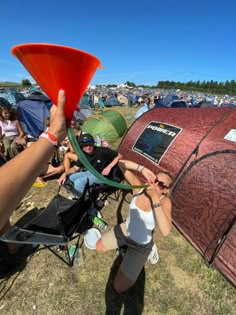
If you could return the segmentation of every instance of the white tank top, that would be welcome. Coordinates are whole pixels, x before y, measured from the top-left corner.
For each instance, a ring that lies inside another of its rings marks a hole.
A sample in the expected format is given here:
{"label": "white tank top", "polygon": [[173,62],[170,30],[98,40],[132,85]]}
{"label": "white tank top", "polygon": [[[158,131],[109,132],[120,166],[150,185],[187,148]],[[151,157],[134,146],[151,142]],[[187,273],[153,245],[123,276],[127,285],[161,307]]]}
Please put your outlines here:
{"label": "white tank top", "polygon": [[[153,209],[150,209],[150,211],[144,211],[136,206],[135,202],[137,197],[136,195],[132,200],[130,204],[130,209],[128,217],[126,221],[126,226],[128,233],[128,235],[131,239],[140,244],[146,244],[150,242],[152,238],[152,232],[155,227],[156,223],[157,224],[155,215]],[[165,196],[161,196],[162,199]]]}

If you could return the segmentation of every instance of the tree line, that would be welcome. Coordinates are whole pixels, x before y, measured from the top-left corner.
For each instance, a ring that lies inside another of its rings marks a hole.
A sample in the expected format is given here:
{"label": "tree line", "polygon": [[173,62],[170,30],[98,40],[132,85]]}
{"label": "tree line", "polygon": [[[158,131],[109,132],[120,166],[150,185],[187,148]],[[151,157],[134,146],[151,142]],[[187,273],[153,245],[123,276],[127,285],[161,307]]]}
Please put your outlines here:
{"label": "tree line", "polygon": [[156,86],[138,85],[136,86],[135,83],[127,81],[125,84],[128,86],[135,88],[136,87],[151,88],[160,89],[178,89],[186,91],[198,92],[209,93],[207,94],[228,95],[232,95],[230,96],[236,95],[236,81],[234,80],[222,82],[219,82],[211,80],[212,81],[189,81],[184,83],[180,82],[170,81],[159,81]]}
{"label": "tree line", "polygon": [[[159,81],[156,86],[142,85],[136,85],[135,83],[128,81],[124,84],[132,88],[143,87],[141,88],[160,89],[178,89],[186,91],[195,92],[202,92],[208,94],[222,95],[226,95],[235,96],[236,94],[236,81],[234,80],[222,82],[212,81],[190,81],[183,83],[184,82],[168,81]],[[22,79],[21,83],[5,82],[0,82],[0,87],[30,87],[32,86],[31,82],[27,79]],[[106,87],[117,87],[117,84],[107,84]]]}

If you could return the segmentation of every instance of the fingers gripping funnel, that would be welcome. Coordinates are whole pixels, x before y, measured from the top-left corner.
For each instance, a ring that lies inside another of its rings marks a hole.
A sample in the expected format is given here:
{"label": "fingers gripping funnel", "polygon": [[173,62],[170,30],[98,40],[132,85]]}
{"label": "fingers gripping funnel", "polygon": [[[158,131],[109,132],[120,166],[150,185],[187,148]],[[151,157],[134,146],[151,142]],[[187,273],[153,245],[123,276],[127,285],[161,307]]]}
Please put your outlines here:
{"label": "fingers gripping funnel", "polygon": [[25,44],[14,46],[11,51],[14,56],[16,56],[49,97],[55,105],[57,102],[58,91],[62,89],[66,91],[66,99],[65,114],[67,119],[71,119],[73,117],[73,113],[78,103],[83,95],[95,72],[98,67],[102,68],[100,60],[94,56],[86,52],[69,47],[51,44],[41,44],[32,43],[28,44]]}

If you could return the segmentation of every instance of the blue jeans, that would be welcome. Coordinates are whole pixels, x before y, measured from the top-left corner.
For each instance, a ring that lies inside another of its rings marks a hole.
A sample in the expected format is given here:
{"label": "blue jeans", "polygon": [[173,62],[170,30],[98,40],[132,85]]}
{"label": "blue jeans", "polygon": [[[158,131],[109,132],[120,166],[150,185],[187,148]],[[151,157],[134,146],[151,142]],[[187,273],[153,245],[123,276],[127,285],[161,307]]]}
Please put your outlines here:
{"label": "blue jeans", "polygon": [[73,174],[69,175],[69,179],[73,182],[74,186],[74,187],[78,192],[83,193],[85,185],[86,185],[88,179],[89,181],[89,186],[93,185],[94,184],[98,184],[102,183],[100,180],[96,178],[93,174],[88,171],[83,171],[85,172],[77,172]]}

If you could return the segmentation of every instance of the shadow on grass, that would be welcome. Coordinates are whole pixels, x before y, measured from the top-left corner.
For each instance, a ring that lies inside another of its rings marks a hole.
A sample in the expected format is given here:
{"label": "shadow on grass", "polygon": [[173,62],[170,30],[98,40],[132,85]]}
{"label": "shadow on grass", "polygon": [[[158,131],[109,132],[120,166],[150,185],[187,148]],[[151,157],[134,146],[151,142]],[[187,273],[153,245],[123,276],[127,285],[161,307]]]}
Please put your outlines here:
{"label": "shadow on grass", "polygon": [[18,272],[21,272],[26,266],[28,259],[28,257],[33,255],[36,250],[36,248],[34,248],[30,245],[25,245],[20,248],[19,249],[16,254],[9,254],[8,249],[6,243],[0,242],[0,279],[4,278],[9,277]]}
{"label": "shadow on grass", "polygon": [[[126,315],[133,314],[137,315],[142,314],[144,307],[144,299],[145,277],[145,269],[143,268],[136,282],[133,287],[132,287],[126,292],[122,294],[118,294],[114,289],[113,285],[114,281],[122,260],[121,256],[118,256],[115,260],[111,268],[109,278],[106,287],[105,295],[106,309],[106,315],[116,315],[120,314],[123,309],[122,314]],[[122,209],[123,203],[126,202],[126,198],[130,191],[126,190],[128,191],[123,191],[122,196],[117,208],[117,223],[119,224],[123,222]]]}
{"label": "shadow on grass", "polygon": [[144,307],[144,299],[145,277],[145,272],[144,267],[142,270],[134,286],[126,292],[122,294],[119,294],[114,290],[113,283],[118,270],[122,260],[119,255],[115,260],[112,266],[109,277],[106,287],[105,295],[106,309],[106,315],[116,315],[120,314],[123,307],[123,312],[122,314],[126,315],[133,314],[137,315],[142,314]]}
{"label": "shadow on grass", "polygon": [[[9,254],[8,248],[7,246],[7,242],[4,242],[0,241],[0,279],[5,279],[3,278],[9,277],[18,272],[21,272],[26,266],[28,259],[28,257],[33,255],[37,249],[38,245],[37,247],[32,247],[31,245],[23,244],[21,245],[15,254]],[[30,219],[38,215],[39,211],[39,209],[38,208],[34,208],[23,216],[15,225],[19,226],[23,226]]]}

